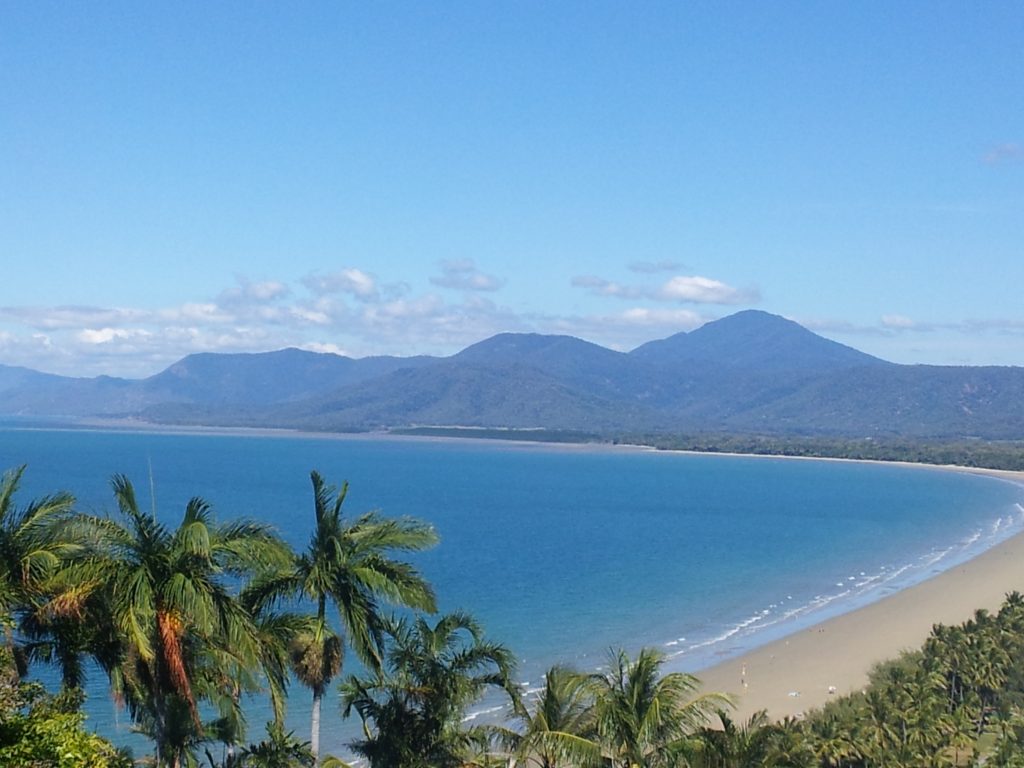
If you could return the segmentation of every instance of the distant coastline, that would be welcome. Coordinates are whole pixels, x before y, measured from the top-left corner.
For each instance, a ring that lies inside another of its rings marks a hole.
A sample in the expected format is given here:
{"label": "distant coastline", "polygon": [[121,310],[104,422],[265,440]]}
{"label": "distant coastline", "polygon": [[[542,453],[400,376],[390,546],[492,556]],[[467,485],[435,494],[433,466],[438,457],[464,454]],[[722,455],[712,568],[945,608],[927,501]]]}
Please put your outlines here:
{"label": "distant coastline", "polygon": [[692,437],[680,435],[607,435],[561,430],[502,428],[441,425],[342,431],[272,427],[161,423],[132,418],[94,418],[71,420],[0,420],[0,429],[81,430],[167,434],[236,436],[337,440],[373,440],[468,441],[577,450],[650,450],[705,455],[852,461],[938,468],[962,471],[986,470],[983,474],[1000,473],[1024,473],[1024,443],[999,441],[938,441],[908,440],[899,442],[839,440],[819,437],[783,438],[772,436],[722,434]]}
{"label": "distant coastline", "polygon": [[[0,429],[100,431],[171,434],[342,440],[398,440],[478,442],[582,451],[651,451],[705,456],[857,462],[868,464],[894,464],[990,475],[1024,483],[1024,443],[973,441],[975,447],[997,446],[1001,450],[996,455],[998,462],[968,463],[952,461],[909,459],[886,453],[886,442],[875,441],[881,456],[840,456],[824,451],[815,454],[814,448],[835,444],[835,438],[819,437],[791,438],[788,442],[776,437],[721,435],[695,439],[667,434],[650,436],[647,441],[635,437],[580,433],[569,430],[550,430],[540,427],[530,429],[437,425],[369,430],[332,431],[277,427],[251,427],[192,424],[168,424],[132,418],[104,419],[0,421]],[[909,446],[919,451],[949,449],[950,443],[910,440],[897,444],[902,450]],[[754,444],[762,440],[778,447],[761,450],[729,450],[725,447],[737,443]],[[700,447],[685,447],[685,444],[700,442]]]}

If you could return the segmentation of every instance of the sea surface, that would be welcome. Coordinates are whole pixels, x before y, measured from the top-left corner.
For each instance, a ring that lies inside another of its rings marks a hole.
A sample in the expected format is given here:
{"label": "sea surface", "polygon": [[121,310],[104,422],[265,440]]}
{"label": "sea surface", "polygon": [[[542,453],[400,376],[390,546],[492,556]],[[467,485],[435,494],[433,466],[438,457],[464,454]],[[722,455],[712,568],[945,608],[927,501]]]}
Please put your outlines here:
{"label": "sea surface", "polygon": [[[60,489],[73,492],[83,510],[99,513],[114,509],[109,478],[120,472],[134,480],[141,504],[175,525],[190,497],[199,495],[211,503],[219,520],[247,516],[272,523],[295,548],[305,546],[314,520],[309,472],[316,468],[332,483],[351,482],[345,509],[352,516],[375,508],[391,516],[411,515],[433,523],[442,539],[438,548],[410,557],[436,587],[442,610],[464,609],[479,618],[491,638],[507,645],[518,659],[518,679],[530,688],[541,684],[544,670],[557,661],[598,670],[611,649],[655,646],[669,655],[669,668],[694,671],[907,586],[967,559],[1024,528],[1024,487],[992,478],[897,465],[678,454],[626,448],[527,445],[501,442],[278,435],[191,434],[113,431],[0,429],[0,469],[28,463],[19,502]],[[94,673],[89,688],[90,726],[120,742],[130,741],[146,750],[108,698],[105,679]],[[323,751],[342,754],[357,725],[341,723],[336,697],[324,709]],[[290,698],[290,724],[306,739],[310,695],[296,684]],[[259,703],[251,704],[250,737],[258,741],[269,713]],[[500,718],[497,701],[484,701],[472,716]]]}

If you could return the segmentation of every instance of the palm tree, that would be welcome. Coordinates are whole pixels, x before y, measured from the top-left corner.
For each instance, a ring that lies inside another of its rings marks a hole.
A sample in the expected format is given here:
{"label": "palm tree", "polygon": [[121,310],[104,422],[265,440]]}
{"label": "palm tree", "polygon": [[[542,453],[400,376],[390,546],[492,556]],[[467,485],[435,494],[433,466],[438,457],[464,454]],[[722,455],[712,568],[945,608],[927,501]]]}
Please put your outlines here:
{"label": "palm tree", "polygon": [[293,732],[286,732],[280,723],[266,723],[267,738],[258,744],[254,744],[242,750],[236,768],[313,768],[315,761],[307,743],[303,743],[296,739]]}
{"label": "palm tree", "polygon": [[829,705],[811,721],[810,729],[811,745],[814,753],[823,768],[842,768],[854,764],[863,756],[858,748],[855,727],[861,712],[861,708],[855,708],[851,699],[842,699]]}
{"label": "palm tree", "polygon": [[[290,670],[294,666],[293,651],[302,637],[313,630],[315,623],[314,619],[306,614],[273,610],[272,606],[259,602],[247,588],[240,596],[240,601],[252,618],[258,643],[260,671],[267,685],[273,710],[274,727],[283,727]],[[252,673],[251,668],[237,669],[237,675],[243,678]]]}
{"label": "palm tree", "polygon": [[609,669],[606,673],[591,675],[589,684],[594,697],[597,736],[603,755],[612,767],[630,768],[667,764],[682,739],[707,723],[715,711],[732,704],[728,697],[720,694],[695,695],[700,683],[694,676],[682,673],[659,674],[665,657],[655,649],[646,648],[640,651],[635,660],[631,660],[623,650],[611,654]]}
{"label": "palm tree", "polygon": [[[426,524],[410,518],[390,519],[371,511],[350,522],[342,518],[342,507],[349,487],[345,482],[339,491],[326,483],[318,472],[312,471],[311,478],[314,495],[315,526],[307,548],[289,567],[261,585],[262,601],[288,597],[301,597],[312,600],[317,608],[313,626],[293,641],[291,651],[297,678],[312,691],[313,701],[310,744],[313,754],[319,755],[319,730],[321,702],[331,680],[341,672],[346,643],[371,670],[380,669],[383,626],[379,600],[430,612],[436,611],[435,596],[430,586],[410,564],[392,559],[389,554],[396,551],[420,551],[437,543],[436,533]],[[336,607],[343,633],[338,635],[326,620],[328,601]]]}
{"label": "palm tree", "polygon": [[951,719],[946,706],[946,680],[940,672],[925,665],[919,652],[905,654],[898,659],[878,666],[870,676],[871,684],[863,698],[863,710],[857,748],[870,765],[874,761],[894,766],[919,765],[926,756],[940,754],[947,746]]}
{"label": "palm tree", "polygon": [[[15,505],[14,498],[27,466],[23,465],[5,472],[0,481],[0,618],[31,613],[34,599],[40,597],[43,581],[55,572],[65,558],[77,551],[75,543],[61,534],[59,524],[67,519],[72,510],[74,499],[70,494],[63,492],[42,497],[20,508]],[[8,626],[5,640],[9,649],[13,649],[13,634]]]}
{"label": "palm tree", "polygon": [[564,761],[579,765],[597,765],[600,761],[600,749],[596,742],[593,700],[588,689],[589,677],[568,667],[557,665],[548,670],[544,678],[544,686],[530,702],[520,700],[515,708],[514,716],[521,726],[515,731],[506,731],[503,739],[513,750],[517,760],[543,768],[555,768]]}
{"label": "palm tree", "polygon": [[290,550],[263,524],[244,521],[215,525],[208,503],[197,497],[188,502],[180,526],[172,530],[138,507],[133,486],[126,477],[117,475],[112,482],[120,518],[89,518],[101,540],[102,552],[72,570],[80,583],[92,584],[103,618],[93,617],[109,630],[108,643],[117,647],[100,658],[110,678],[116,696],[124,699],[135,722],[155,740],[157,764],[178,767],[186,754],[206,738],[197,707],[200,698],[217,702],[224,693],[225,669],[257,664],[260,649],[254,622],[233,594],[232,583],[258,570],[279,567],[286,561]]}
{"label": "palm tree", "polygon": [[486,744],[492,731],[485,727],[464,728],[463,722],[467,708],[489,688],[499,688],[515,700],[517,693],[511,679],[514,663],[510,652],[502,646],[486,640],[478,623],[468,614],[457,612],[443,616],[432,627],[424,618],[391,620],[387,627],[390,643],[383,668],[368,679],[350,675],[342,686],[345,717],[355,710],[363,722],[364,738],[351,746],[374,767],[411,768],[449,768],[462,765],[466,754]]}
{"label": "palm tree", "polygon": [[319,757],[319,738],[322,700],[330,683],[339,673],[342,667],[343,645],[340,636],[331,629],[324,617],[317,615],[312,628],[305,630],[294,637],[289,648],[291,667],[300,683],[311,690],[313,697],[313,703],[311,715],[311,750],[315,756]]}
{"label": "palm tree", "polygon": [[792,717],[788,717],[769,726],[770,736],[764,765],[776,768],[820,768],[820,764],[815,756],[814,750],[803,721]]}
{"label": "palm tree", "polygon": [[692,756],[692,763],[700,768],[752,768],[773,765],[768,760],[776,730],[764,709],[755,713],[744,723],[737,724],[726,711],[720,710],[716,713],[720,727],[702,727],[695,737],[696,744]]}

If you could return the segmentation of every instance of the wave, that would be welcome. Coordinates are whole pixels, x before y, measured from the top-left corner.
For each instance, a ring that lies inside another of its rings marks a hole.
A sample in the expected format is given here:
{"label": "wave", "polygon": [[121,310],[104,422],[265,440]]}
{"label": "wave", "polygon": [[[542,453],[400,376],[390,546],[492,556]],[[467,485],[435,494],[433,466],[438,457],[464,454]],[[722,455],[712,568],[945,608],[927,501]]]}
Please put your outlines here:
{"label": "wave", "polygon": [[485,717],[489,715],[508,710],[510,706],[506,705],[498,705],[480,709],[474,710],[467,714],[462,720],[462,722],[470,722],[481,717]]}
{"label": "wave", "polygon": [[667,658],[686,664],[687,668],[698,669],[831,617],[882,598],[893,591],[908,587],[979,554],[1024,529],[1024,504],[1014,503],[1015,514],[998,517],[948,546],[937,546],[909,561],[884,565],[872,572],[860,571],[831,583],[831,588],[815,593],[793,606],[793,595],[788,595],[785,601],[776,601],[694,641],[680,649],[683,637],[663,643],[664,647],[677,649],[667,654]]}

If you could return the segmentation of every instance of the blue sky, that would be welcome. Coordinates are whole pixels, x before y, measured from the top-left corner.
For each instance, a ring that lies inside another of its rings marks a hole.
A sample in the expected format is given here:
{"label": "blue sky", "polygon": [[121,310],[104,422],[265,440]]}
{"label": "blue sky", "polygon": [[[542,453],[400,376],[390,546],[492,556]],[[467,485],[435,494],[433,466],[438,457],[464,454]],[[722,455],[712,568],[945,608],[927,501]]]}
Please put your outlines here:
{"label": "blue sky", "polygon": [[1024,365],[1024,7],[1018,2],[707,3],[477,2],[459,3],[0,3],[0,362],[74,375],[149,375],[191,351],[259,351],[289,346],[351,354],[447,354],[501,330],[567,333],[623,350],[749,307],[784,315],[836,340],[897,362]]}

